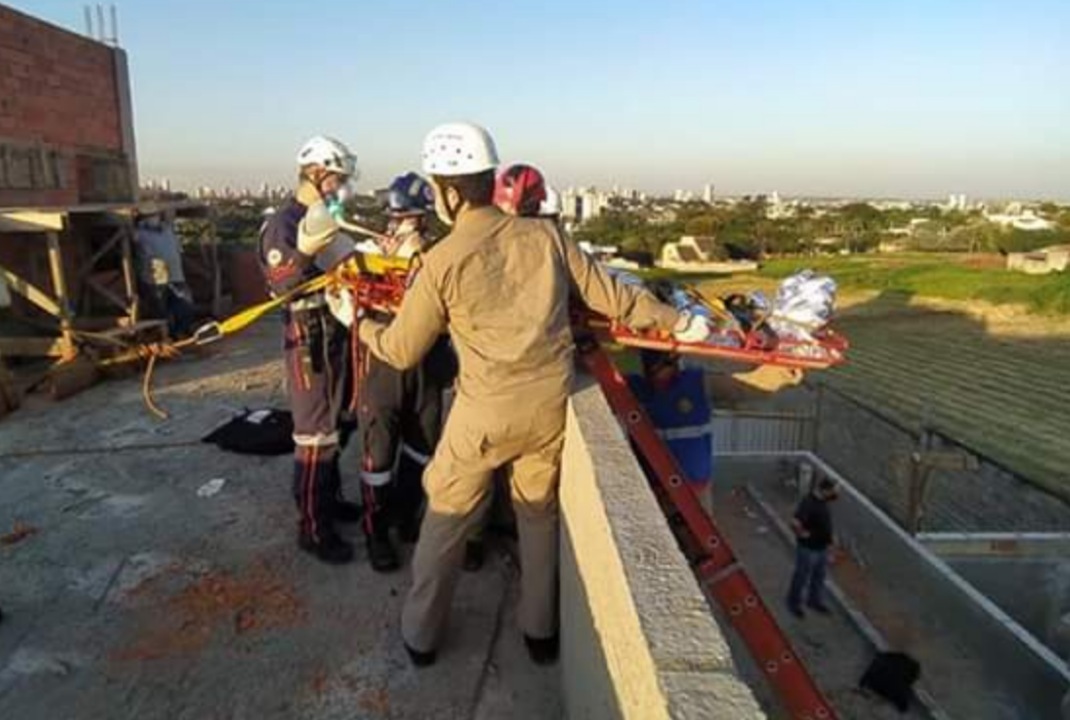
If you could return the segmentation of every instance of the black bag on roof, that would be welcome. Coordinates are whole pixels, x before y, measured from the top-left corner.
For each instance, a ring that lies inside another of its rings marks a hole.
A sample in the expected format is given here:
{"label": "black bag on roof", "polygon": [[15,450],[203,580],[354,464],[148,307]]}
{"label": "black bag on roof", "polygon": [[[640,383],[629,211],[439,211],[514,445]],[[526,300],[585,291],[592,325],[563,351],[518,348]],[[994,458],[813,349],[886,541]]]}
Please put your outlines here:
{"label": "black bag on roof", "polygon": [[272,456],[288,454],[294,451],[292,415],[289,411],[269,408],[252,410],[246,409],[204,437],[203,442],[215,444],[222,449],[241,454]]}
{"label": "black bag on roof", "polygon": [[920,676],[920,664],[912,656],[899,652],[882,652],[877,654],[858,683],[861,688],[867,689],[888,700],[901,712],[907,712],[913,695],[912,686]]}

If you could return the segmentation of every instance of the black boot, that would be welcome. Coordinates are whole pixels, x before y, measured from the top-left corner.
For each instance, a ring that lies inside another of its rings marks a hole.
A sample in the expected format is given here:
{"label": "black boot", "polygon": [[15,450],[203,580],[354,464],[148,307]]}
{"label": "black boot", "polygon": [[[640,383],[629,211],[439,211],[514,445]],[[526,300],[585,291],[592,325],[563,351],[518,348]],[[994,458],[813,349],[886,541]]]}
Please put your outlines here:
{"label": "black boot", "polygon": [[425,667],[434,664],[437,658],[437,653],[433,651],[424,652],[416,650],[405,643],[404,647],[413,665],[417,667]]}
{"label": "black boot", "polygon": [[383,573],[395,571],[400,568],[400,560],[387,531],[369,533],[366,538],[369,563],[375,572]]}
{"label": "black boot", "polygon": [[353,557],[353,546],[337,535],[333,527],[333,511],[338,485],[337,453],[333,446],[314,448],[299,446],[295,454],[295,470],[294,492],[299,508],[299,525],[298,544],[301,549],[330,564],[342,564],[350,562]]}
{"label": "black boot", "polygon": [[361,522],[363,515],[362,507],[358,504],[345,500],[342,494],[341,485],[341,475],[339,467],[337,453],[335,453],[332,461],[327,468],[325,483],[325,491],[330,499],[330,519],[338,523],[354,523]]}
{"label": "black boot", "polygon": [[403,543],[411,544],[418,541],[423,512],[424,496],[422,485],[423,465],[403,452],[400,458],[395,482],[391,492],[390,504],[400,539]]}
{"label": "black boot", "polygon": [[413,544],[417,542],[420,534],[421,519],[419,515],[412,517],[405,517],[398,521],[398,535],[401,542],[407,544]]}
{"label": "black boot", "polygon": [[400,567],[400,562],[395,548],[390,539],[389,533],[390,527],[387,506],[389,486],[372,486],[364,483],[362,499],[364,503],[363,526],[365,532],[369,563],[374,571],[382,573],[394,571]]}
{"label": "black boot", "polygon": [[555,635],[549,638],[541,639],[533,638],[525,634],[524,641],[531,658],[537,665],[550,665],[557,661],[559,653],[559,635]]}
{"label": "black boot", "polygon": [[325,563],[337,565],[344,564],[351,562],[354,556],[354,550],[352,545],[332,532],[320,536],[318,540],[304,533],[299,533],[298,544],[302,550],[314,556]]}
{"label": "black boot", "polygon": [[344,500],[339,498],[334,501],[332,509],[332,518],[336,522],[348,524],[361,522],[363,518],[363,510],[362,506],[356,503]]}

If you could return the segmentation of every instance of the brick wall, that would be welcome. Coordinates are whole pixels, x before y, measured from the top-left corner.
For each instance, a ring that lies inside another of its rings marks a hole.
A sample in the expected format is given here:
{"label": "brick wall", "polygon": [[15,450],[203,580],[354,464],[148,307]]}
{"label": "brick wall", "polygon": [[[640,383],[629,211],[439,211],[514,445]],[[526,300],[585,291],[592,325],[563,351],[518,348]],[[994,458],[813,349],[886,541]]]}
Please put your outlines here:
{"label": "brick wall", "polygon": [[115,69],[115,51],[110,47],[35,19],[0,5],[0,145],[5,153],[0,170],[0,206],[72,204],[87,200],[87,186],[98,181],[123,164],[123,131]]}

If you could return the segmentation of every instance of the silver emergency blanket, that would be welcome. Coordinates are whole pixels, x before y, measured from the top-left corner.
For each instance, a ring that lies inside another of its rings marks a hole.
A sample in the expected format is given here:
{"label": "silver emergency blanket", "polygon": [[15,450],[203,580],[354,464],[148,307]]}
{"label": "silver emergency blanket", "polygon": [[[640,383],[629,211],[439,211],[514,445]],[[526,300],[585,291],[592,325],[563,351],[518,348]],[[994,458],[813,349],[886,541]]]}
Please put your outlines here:
{"label": "silver emergency blanket", "polygon": [[768,324],[779,338],[803,341],[813,341],[815,333],[828,325],[834,314],[837,289],[837,285],[831,277],[817,274],[810,270],[805,270],[788,277],[781,282],[771,308]]}

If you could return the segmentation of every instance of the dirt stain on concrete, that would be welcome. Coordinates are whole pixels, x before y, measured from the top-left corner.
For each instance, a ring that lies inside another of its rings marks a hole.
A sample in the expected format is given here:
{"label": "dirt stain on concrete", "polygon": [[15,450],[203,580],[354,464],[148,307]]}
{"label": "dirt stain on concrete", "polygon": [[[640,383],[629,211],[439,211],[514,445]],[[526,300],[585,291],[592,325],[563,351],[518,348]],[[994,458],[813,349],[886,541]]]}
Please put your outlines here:
{"label": "dirt stain on concrete", "polygon": [[214,640],[225,642],[254,633],[295,626],[307,621],[305,602],[297,595],[292,583],[282,580],[269,562],[261,561],[244,571],[233,573],[223,570],[213,570],[197,576],[168,597],[159,597],[173,575],[186,573],[181,565],[170,566],[161,574],[148,579],[128,592],[128,596],[161,601],[149,620],[141,626],[131,641],[111,654],[110,659],[116,662],[153,660],[199,653]]}

